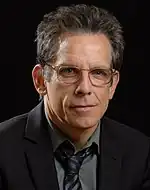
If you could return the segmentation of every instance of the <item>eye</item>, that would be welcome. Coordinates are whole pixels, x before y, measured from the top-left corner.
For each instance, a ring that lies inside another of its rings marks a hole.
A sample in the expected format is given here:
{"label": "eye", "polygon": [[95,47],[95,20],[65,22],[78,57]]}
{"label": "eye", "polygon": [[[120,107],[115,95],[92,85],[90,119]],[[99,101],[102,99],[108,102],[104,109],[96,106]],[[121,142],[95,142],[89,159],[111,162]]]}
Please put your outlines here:
{"label": "eye", "polygon": [[62,67],[61,72],[67,73],[71,73],[74,72],[74,68],[63,68]]}
{"label": "eye", "polygon": [[111,74],[110,75],[110,70],[102,69],[93,69],[90,73],[92,74],[90,75],[96,79],[101,80],[108,80],[110,78]]}
{"label": "eye", "polygon": [[101,69],[95,69],[91,71],[92,75],[98,75],[107,76],[109,72],[107,70]]}
{"label": "eye", "polygon": [[59,70],[59,75],[66,77],[71,77],[75,76],[79,74],[79,69],[75,67],[61,67]]}

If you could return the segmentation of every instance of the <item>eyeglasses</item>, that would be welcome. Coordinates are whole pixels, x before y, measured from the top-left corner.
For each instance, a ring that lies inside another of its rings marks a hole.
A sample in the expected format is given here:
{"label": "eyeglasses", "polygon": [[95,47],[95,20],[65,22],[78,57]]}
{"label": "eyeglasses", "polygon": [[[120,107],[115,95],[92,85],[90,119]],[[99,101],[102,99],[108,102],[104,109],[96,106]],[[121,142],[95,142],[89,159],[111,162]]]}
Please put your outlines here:
{"label": "eyeglasses", "polygon": [[103,86],[107,84],[111,83],[113,75],[117,72],[116,71],[112,69],[92,68],[94,69],[80,69],[79,67],[73,66],[68,65],[70,66],[63,65],[55,66],[49,65],[52,69],[56,71],[57,76],[58,80],[62,82],[67,84],[71,84],[75,83],[80,80],[80,78],[83,70],[84,71],[88,71],[88,75],[90,80],[92,84],[93,85],[98,87]]}

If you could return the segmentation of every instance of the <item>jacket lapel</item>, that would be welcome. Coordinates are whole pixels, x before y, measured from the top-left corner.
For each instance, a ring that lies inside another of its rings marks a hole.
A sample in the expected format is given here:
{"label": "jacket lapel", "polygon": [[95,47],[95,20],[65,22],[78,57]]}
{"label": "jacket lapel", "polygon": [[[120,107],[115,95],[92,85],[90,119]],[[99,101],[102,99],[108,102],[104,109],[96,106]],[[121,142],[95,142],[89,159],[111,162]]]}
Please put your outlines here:
{"label": "jacket lapel", "polygon": [[[25,153],[25,157],[30,176],[33,183],[35,189],[44,190],[59,190],[58,180],[57,179],[57,174],[53,154],[52,144],[49,132],[47,128],[47,123],[44,112],[43,103],[42,101],[40,104],[29,113],[28,119],[26,127],[24,139]],[[98,190],[120,190],[120,181],[121,181],[120,177],[122,157],[122,152],[119,145],[119,141],[115,135],[118,132],[115,132],[115,125],[108,119],[104,117],[101,122],[100,148],[100,152],[98,170],[98,179],[97,177],[98,185]]]}
{"label": "jacket lapel", "polygon": [[47,122],[45,118],[43,105],[42,101],[40,104],[29,113],[28,121],[27,122],[25,134],[24,139],[25,153],[25,157],[30,176],[34,185],[35,189],[44,190],[58,190],[59,188],[57,179],[57,175],[55,167],[54,157],[53,156],[52,143],[51,141],[49,132],[47,128]]}
{"label": "jacket lapel", "polygon": [[98,174],[99,182],[99,190],[120,190],[120,174],[121,170],[122,154],[119,146],[119,142],[117,136],[116,137],[117,132],[115,132],[115,126],[109,119],[105,118],[103,118],[102,121],[101,129],[100,146],[100,150],[99,165],[98,170],[99,168],[99,176]]}

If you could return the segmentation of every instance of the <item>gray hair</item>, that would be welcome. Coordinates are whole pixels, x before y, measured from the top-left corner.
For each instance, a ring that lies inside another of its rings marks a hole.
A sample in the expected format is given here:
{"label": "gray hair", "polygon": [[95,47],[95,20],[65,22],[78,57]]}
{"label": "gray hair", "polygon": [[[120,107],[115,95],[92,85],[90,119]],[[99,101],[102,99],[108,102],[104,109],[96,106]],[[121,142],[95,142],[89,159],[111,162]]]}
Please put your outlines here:
{"label": "gray hair", "polygon": [[114,15],[110,13],[106,10],[92,5],[78,4],[80,5],[60,6],[56,10],[44,15],[43,19],[40,23],[37,28],[37,39],[36,37],[37,45],[37,62],[41,64],[43,67],[47,64],[55,61],[57,57],[57,53],[59,49],[60,43],[60,39],[65,32],[73,32],[90,33],[97,34],[101,33],[105,35],[109,39],[112,49],[112,67],[117,70],[120,70],[123,61],[123,57],[124,43],[122,32],[122,28],[119,22]]}

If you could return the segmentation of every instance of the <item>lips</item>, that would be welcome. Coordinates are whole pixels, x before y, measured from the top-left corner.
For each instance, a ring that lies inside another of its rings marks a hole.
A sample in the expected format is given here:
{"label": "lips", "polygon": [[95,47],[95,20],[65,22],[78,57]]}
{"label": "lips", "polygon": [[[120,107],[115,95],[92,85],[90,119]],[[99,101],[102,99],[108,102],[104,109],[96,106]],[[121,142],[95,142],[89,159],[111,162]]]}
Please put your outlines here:
{"label": "lips", "polygon": [[71,109],[77,112],[88,112],[92,110],[95,106],[96,105],[74,105],[70,107],[72,108]]}
{"label": "lips", "polygon": [[73,108],[83,108],[90,107],[94,107],[96,105],[74,105],[70,107]]}

